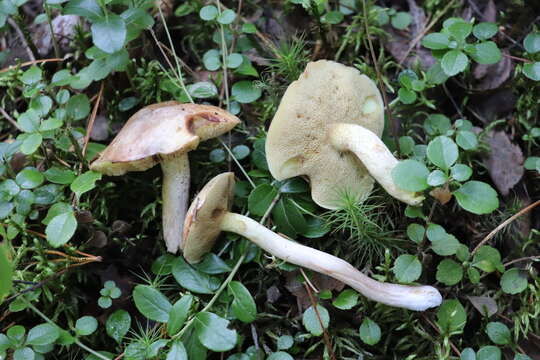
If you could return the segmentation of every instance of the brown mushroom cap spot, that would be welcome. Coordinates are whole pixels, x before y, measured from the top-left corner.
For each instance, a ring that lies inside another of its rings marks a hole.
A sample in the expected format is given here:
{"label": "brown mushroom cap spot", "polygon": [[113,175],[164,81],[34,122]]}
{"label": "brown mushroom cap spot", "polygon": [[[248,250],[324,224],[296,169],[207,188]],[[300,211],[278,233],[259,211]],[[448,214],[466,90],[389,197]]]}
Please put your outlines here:
{"label": "brown mushroom cap spot", "polygon": [[379,92],[373,81],[356,69],[331,61],[322,60],[308,64],[303,74],[287,88],[270,126],[266,142],[266,151],[269,167],[273,176],[279,180],[306,174],[310,179],[313,200],[320,206],[331,209],[339,207],[340,196],[345,193],[359,200],[365,198],[372,188],[373,180],[360,160],[352,153],[339,151],[331,145],[330,129],[338,123],[358,124],[370,130],[380,137],[384,127],[384,106]]}
{"label": "brown mushroom cap spot", "polygon": [[190,263],[194,263],[199,262],[206,253],[210,252],[215,242],[221,231],[221,222],[225,214],[230,210],[234,196],[234,187],[235,181],[233,172],[226,172],[215,177],[207,183],[192,202],[186,215],[186,219],[184,225],[184,231],[180,247],[186,260]]}
{"label": "brown mushroom cap spot", "polygon": [[144,171],[158,163],[163,157],[180,155],[196,148],[200,142],[220,135],[229,131],[241,121],[237,117],[222,109],[210,105],[186,104],[170,101],[146,106],[135,113],[128,121],[110,144],[91,165],[91,169],[109,175],[121,175],[130,171]]}

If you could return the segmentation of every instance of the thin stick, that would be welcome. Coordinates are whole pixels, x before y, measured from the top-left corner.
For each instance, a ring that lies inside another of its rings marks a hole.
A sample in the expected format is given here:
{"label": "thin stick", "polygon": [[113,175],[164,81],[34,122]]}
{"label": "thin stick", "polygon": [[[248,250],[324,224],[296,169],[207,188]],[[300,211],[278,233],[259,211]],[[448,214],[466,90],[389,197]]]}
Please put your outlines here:
{"label": "thin stick", "polygon": [[486,243],[497,234],[500,230],[520,216],[528,212],[540,204],[540,200],[537,200],[537,201],[529,205],[518,212],[503,222],[499,225],[484,238],[476,247],[472,250],[471,255],[474,255],[477,250]]}
{"label": "thin stick", "polygon": [[10,26],[14,29],[24,45],[26,51],[29,57],[32,61],[35,61],[36,59],[31,47],[30,43],[25,36],[25,35],[19,26],[16,21],[15,22],[12,18],[8,18],[8,22]]}
{"label": "thin stick", "polygon": [[365,31],[367,40],[369,47],[370,52],[373,63],[377,76],[387,115],[392,127],[392,135],[395,145],[396,149],[399,151],[400,148],[398,138],[399,126],[397,120],[392,117],[391,109],[388,105],[388,99],[384,88],[384,84],[381,72],[379,68],[372,41],[371,40],[369,29],[368,16],[366,0],[362,0],[363,6],[364,19]]}
{"label": "thin stick", "polygon": [[[433,327],[437,333],[441,334],[437,326],[434,325],[425,314],[422,314],[425,321]],[[461,355],[461,354],[458,348],[453,344],[451,340],[449,340],[449,343],[452,349],[456,354],[459,358]]]}
{"label": "thin stick", "polygon": [[17,129],[17,130],[22,131],[19,126],[17,122],[1,107],[0,108],[0,114]]}
{"label": "thin stick", "polygon": [[531,261],[540,260],[540,255],[536,256],[524,257],[512,260],[503,264],[504,267],[508,266],[515,263],[523,261]]}
{"label": "thin stick", "polygon": [[95,103],[87,126],[86,133],[84,139],[84,143],[82,151],[82,155],[85,156],[88,145],[93,128],[95,120],[100,103],[102,95],[104,88],[104,84],[102,81],[99,92]]}
{"label": "thin stick", "polygon": [[6,72],[14,69],[20,67],[24,67],[41,63],[54,62],[64,61],[64,59],[60,58],[53,58],[49,59],[45,59],[35,60],[24,62],[20,64],[14,65],[12,65],[0,70],[0,73]]}
{"label": "thin stick", "polygon": [[247,173],[243,167],[236,158],[228,146],[222,140],[218,138],[218,139],[221,144],[226,150],[231,157],[237,165],[248,181],[253,188],[256,188],[256,186]]}
{"label": "thin stick", "polygon": [[336,359],[330,339],[327,331],[323,324],[318,308],[310,288],[307,284],[308,283],[304,283],[304,287],[305,287],[316,315],[322,330],[323,330],[323,339],[330,356],[331,360],[335,360]]}

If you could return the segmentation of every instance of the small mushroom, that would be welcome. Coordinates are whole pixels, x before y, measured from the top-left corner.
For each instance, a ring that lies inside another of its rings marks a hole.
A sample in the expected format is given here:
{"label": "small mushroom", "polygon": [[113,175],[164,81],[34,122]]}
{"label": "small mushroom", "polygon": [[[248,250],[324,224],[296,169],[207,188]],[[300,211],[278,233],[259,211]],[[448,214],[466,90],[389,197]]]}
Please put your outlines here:
{"label": "small mushroom", "polygon": [[274,178],[280,180],[304,174],[310,178],[313,200],[324,208],[333,209],[340,208],[342,195],[346,194],[360,201],[365,199],[373,187],[373,177],[392,196],[411,205],[417,205],[424,199],[415,193],[398,188],[392,180],[391,171],[399,162],[380,139],[384,126],[384,105],[377,87],[367,76],[363,75],[356,69],[331,61],[322,60],[309,63],[300,78],[289,85],[269,128],[266,144],[266,151],[269,168]]}
{"label": "small mushroom", "polygon": [[224,173],[215,177],[207,183],[193,201],[186,216],[183,238],[181,246],[185,259],[191,263],[199,262],[203,256],[211,250],[217,238],[221,231],[233,232],[246,238],[276,257],[288,262],[332,277],[350,286],[368,298],[391,306],[404,308],[417,311],[422,311],[440,305],[442,298],[438,290],[430,286],[411,286],[392,284],[375,281],[363,274],[347,262],[334,256],[287,239],[275,233],[248,217],[229,211],[233,200],[234,173]]}
{"label": "small mushroom", "polygon": [[189,197],[190,174],[188,152],[196,148],[201,141],[217,137],[229,131],[240,122],[238,118],[224,110],[214,106],[193,104],[183,104],[172,101],[147,106],[138,111],[130,118],[110,144],[90,166],[92,170],[113,176],[122,175],[130,171],[145,171],[160,162],[163,173],[163,182],[162,189],[163,211],[162,217],[164,238],[169,252],[176,253],[180,245],[185,214],[187,209]]}

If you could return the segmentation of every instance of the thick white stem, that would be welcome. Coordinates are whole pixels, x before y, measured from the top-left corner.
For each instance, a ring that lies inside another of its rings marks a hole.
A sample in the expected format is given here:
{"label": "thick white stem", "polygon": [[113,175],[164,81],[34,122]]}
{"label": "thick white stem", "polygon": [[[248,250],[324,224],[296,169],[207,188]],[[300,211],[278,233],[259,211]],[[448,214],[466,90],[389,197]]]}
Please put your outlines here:
{"label": "thick white stem", "polygon": [[161,161],[161,165],[163,173],[162,195],[163,209],[162,218],[164,239],[165,239],[167,250],[172,253],[176,253],[181,245],[184,222],[188,206],[190,179],[190,175],[189,160],[187,154],[179,156],[167,157]]}
{"label": "thick white stem", "polygon": [[392,170],[398,164],[397,160],[378,136],[371,131],[357,124],[342,124],[336,124],[331,133],[331,139],[333,146],[342,151],[349,151],[355,154],[367,169],[372,177],[393,197],[410,205],[418,205],[423,201],[424,197],[416,195],[416,193],[404,190],[396,186],[392,179]]}
{"label": "thick white stem", "polygon": [[344,260],[318,250],[297,243],[280,236],[248,217],[232,213],[226,213],[221,226],[222,230],[240,234],[271,254],[290,263],[310,269],[314,271],[328,275],[350,286],[369,299],[392,306],[418,311],[422,311],[440,305],[442,298],[438,290],[430,286],[408,286],[378,282],[366,276]]}

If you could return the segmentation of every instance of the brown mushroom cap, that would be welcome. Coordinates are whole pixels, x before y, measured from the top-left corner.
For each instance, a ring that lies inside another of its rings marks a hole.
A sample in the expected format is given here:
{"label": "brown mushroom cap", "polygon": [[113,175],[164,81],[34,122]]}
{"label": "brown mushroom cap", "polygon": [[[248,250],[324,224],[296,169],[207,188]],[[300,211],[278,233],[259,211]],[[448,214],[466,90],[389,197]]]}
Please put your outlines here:
{"label": "brown mushroom cap", "polygon": [[193,201],[186,215],[186,219],[184,225],[184,231],[180,247],[186,260],[190,263],[194,263],[199,262],[206,253],[210,252],[215,242],[221,231],[220,224],[225,214],[230,210],[234,196],[234,188],[235,180],[233,172],[226,172],[215,177],[206,184]]}
{"label": "brown mushroom cap", "polygon": [[370,130],[380,137],[384,127],[384,105],[379,92],[373,81],[356,69],[331,61],[322,60],[309,63],[299,79],[290,84],[285,93],[270,126],[266,142],[266,152],[269,168],[275,179],[280,180],[306,174],[310,179],[313,200],[320,206],[331,209],[339,207],[342,193],[361,200],[369,194],[373,186],[373,180],[365,167],[354,154],[337,150],[332,144],[330,133],[333,126],[341,123],[358,124]]}
{"label": "brown mushroom cap", "polygon": [[229,131],[241,121],[237,117],[222,109],[210,105],[186,104],[170,101],[147,106],[136,112],[127,122],[115,138],[109,145],[91,165],[91,169],[108,175],[121,175],[130,171],[143,171],[149,169],[159,162],[161,157],[180,155],[196,148],[200,142],[220,135]]}

